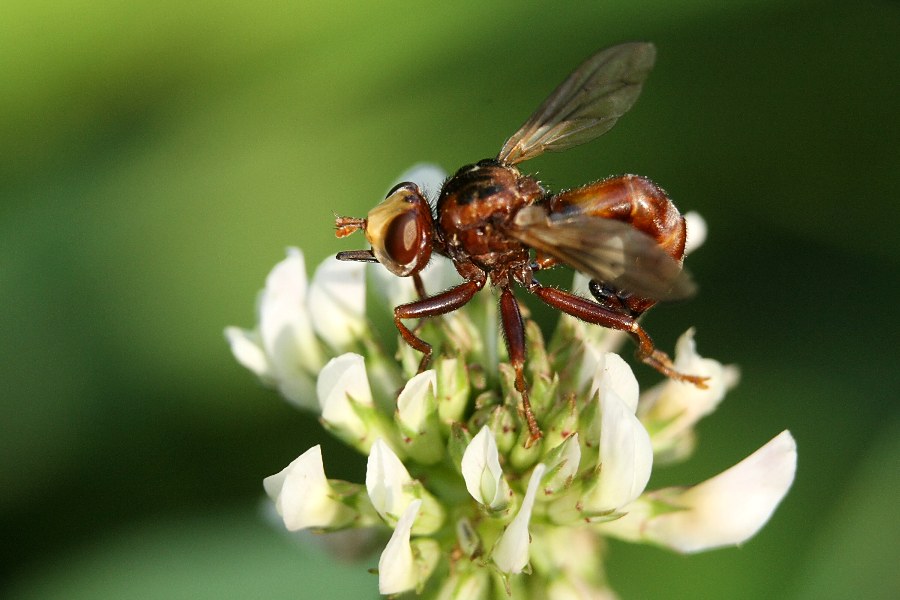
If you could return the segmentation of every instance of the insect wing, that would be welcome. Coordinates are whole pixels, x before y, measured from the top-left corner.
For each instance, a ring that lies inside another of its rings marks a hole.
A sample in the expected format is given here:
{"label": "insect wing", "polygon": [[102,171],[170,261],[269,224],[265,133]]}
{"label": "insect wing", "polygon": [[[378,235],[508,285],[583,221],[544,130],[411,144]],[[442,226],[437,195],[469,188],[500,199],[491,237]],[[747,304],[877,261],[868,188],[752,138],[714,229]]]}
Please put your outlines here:
{"label": "insect wing", "polygon": [[506,141],[497,158],[501,163],[514,164],[536,157],[546,151],[559,151],[585,143],[607,132],[625,112],[629,110],[640,94],[642,85],[653,66],[655,58],[655,47],[649,43],[626,43],[603,50],[589,58],[558,87],[531,116],[521,128]]}
{"label": "insect wing", "polygon": [[617,289],[655,300],[676,300],[691,296],[695,290],[695,285],[686,271],[649,236],[624,222],[591,216],[583,213],[567,213],[548,215],[543,207],[533,205],[523,208],[516,216],[510,234],[524,243],[566,264],[596,280],[610,284]]}

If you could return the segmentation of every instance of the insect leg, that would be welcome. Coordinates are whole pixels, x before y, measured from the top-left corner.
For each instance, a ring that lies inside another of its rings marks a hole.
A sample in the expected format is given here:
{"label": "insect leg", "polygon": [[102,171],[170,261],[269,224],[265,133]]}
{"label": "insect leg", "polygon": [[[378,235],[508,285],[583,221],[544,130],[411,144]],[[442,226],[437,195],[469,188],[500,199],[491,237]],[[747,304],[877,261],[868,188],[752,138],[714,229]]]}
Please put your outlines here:
{"label": "insect leg", "polygon": [[477,291],[482,289],[486,280],[483,278],[466,281],[459,285],[434,296],[398,306],[394,310],[394,321],[397,328],[406,343],[423,354],[418,371],[422,372],[426,369],[430,361],[432,353],[432,346],[417,336],[403,324],[402,319],[421,318],[442,315],[457,309],[469,302]]}
{"label": "insect leg", "polygon": [[572,293],[554,288],[544,287],[534,281],[527,289],[545,303],[570,315],[590,323],[613,329],[627,332],[638,344],[637,357],[643,362],[669,378],[690,383],[704,390],[707,386],[705,382],[707,378],[684,374],[677,371],[668,355],[655,347],[651,338],[630,314],[596,303]]}
{"label": "insect leg", "polygon": [[[428,295],[425,289],[423,281],[419,273],[415,271],[412,276],[415,291],[419,300],[427,299]],[[418,332],[426,322],[426,318],[421,318],[412,329],[413,334],[418,334]]]}
{"label": "insect leg", "polygon": [[366,262],[374,263],[379,261],[375,258],[372,250],[357,250],[355,251],[345,251],[339,252],[336,256],[337,260],[345,261]]}
{"label": "insect leg", "polygon": [[423,281],[419,272],[413,272],[412,276],[415,289],[420,300],[427,298],[427,294],[424,285]]}
{"label": "insect leg", "polygon": [[524,327],[518,302],[509,287],[503,287],[500,299],[500,312],[510,361],[515,371],[515,387],[522,397],[523,412],[531,436],[525,447],[530,447],[534,442],[541,438],[542,434],[532,411],[524,375],[524,367],[526,356]]}
{"label": "insect leg", "polygon": [[627,312],[633,316],[637,317],[628,310],[623,300],[623,298],[617,290],[596,280],[590,280],[588,284],[589,290],[591,294],[601,306],[619,312]]}

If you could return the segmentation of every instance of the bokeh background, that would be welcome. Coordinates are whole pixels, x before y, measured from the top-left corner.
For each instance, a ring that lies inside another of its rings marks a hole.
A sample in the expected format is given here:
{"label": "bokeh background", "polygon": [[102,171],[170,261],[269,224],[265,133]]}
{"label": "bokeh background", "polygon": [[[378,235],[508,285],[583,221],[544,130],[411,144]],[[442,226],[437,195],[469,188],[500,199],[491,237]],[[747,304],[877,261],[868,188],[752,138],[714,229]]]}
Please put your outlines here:
{"label": "bokeh background", "polygon": [[[529,3],[515,2],[181,2],[3,0],[0,15],[0,355],[4,391],[0,397],[0,593],[11,598],[375,598],[376,578],[362,565],[336,564],[284,535],[262,519],[262,481],[314,443],[324,443],[328,474],[361,480],[365,462],[325,436],[312,417],[295,412],[235,363],[222,336],[224,325],[253,326],[255,294],[287,245],[302,246],[312,267],[328,255],[354,245],[333,239],[332,213],[364,215],[397,175],[417,161],[434,161],[449,169],[492,155],[555,85],[589,53],[624,40],[652,40],[658,45],[658,63],[634,109],[600,141],[526,164],[553,188],[573,186],[618,172],[642,173],[663,184],[683,210],[699,210],[709,222],[709,241],[688,263],[703,289],[691,302],[656,308],[645,322],[663,348],[671,349],[679,332],[694,324],[701,353],[742,366],[743,382],[700,427],[700,450],[688,463],[655,473],[653,486],[699,481],[736,462],[786,427],[798,438],[800,463],[795,486],[768,526],[744,547],[686,557],[647,547],[613,543],[608,573],[623,598],[900,598],[898,499],[900,495],[900,434],[897,297],[900,268],[900,3],[887,1],[809,2],[774,0]],[[535,310],[544,327],[552,329],[554,314]]]}

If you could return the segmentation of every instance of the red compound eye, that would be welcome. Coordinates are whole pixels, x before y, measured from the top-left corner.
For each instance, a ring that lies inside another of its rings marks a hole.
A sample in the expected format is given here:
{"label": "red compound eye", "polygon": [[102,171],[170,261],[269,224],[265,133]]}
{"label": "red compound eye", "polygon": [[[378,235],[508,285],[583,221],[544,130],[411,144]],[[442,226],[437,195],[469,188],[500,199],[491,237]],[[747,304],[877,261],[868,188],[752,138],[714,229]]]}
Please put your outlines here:
{"label": "red compound eye", "polygon": [[393,273],[399,276],[408,276],[424,268],[431,256],[433,222],[429,206],[415,184],[407,183],[396,186],[391,192],[388,197],[370,212],[367,219],[366,234],[377,260]]}

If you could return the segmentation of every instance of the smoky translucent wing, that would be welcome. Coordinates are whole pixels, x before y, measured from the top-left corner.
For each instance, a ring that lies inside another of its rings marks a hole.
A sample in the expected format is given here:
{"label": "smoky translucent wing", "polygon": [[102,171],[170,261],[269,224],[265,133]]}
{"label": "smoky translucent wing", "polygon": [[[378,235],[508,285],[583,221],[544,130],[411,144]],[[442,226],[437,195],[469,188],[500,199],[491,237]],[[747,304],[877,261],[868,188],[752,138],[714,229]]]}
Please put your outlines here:
{"label": "smoky translucent wing", "polygon": [[497,158],[501,163],[514,164],[536,157],[546,151],[560,151],[589,141],[608,131],[622,115],[630,109],[640,94],[642,85],[653,66],[655,58],[655,47],[649,43],[626,43],[603,50],[589,58],[560,85],[531,116],[520,129],[507,140]]}
{"label": "smoky translucent wing", "polygon": [[533,205],[524,208],[516,215],[513,226],[508,233],[522,242],[599,281],[610,284],[617,289],[655,300],[675,300],[691,296],[695,290],[695,285],[686,271],[649,236],[624,222],[591,216],[581,213],[548,215],[543,207]]}

